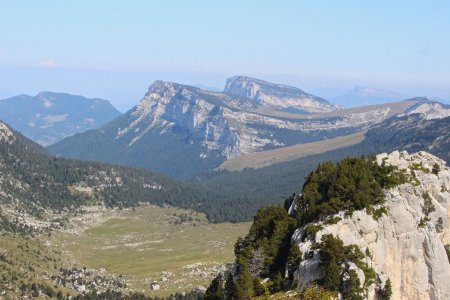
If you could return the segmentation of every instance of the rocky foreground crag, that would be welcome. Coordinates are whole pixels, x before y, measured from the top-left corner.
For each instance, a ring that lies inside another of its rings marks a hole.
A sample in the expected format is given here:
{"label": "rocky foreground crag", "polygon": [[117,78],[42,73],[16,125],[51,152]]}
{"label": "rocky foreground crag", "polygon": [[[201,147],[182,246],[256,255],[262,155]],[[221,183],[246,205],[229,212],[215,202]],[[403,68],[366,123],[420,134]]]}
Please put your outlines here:
{"label": "rocky foreground crag", "polygon": [[[342,213],[337,216],[339,221],[335,224],[315,223],[321,229],[308,238],[305,238],[305,230],[310,224],[296,230],[292,238],[307,259],[302,260],[294,275],[296,285],[305,286],[313,281],[323,278],[324,274],[321,265],[322,260],[319,249],[314,249],[313,245],[319,243],[324,236],[331,235],[342,240],[344,245],[356,245],[366,254],[363,261],[376,272],[376,278],[367,288],[366,299],[383,299],[383,292],[389,279],[392,291],[392,299],[450,299],[450,267],[448,254],[450,241],[449,219],[450,207],[450,170],[442,160],[426,152],[411,154],[396,151],[389,154],[381,154],[376,157],[377,163],[395,166],[411,176],[412,181],[384,191],[387,213],[376,219],[365,211],[355,211],[351,217]],[[353,263],[345,262],[342,270],[354,269],[361,284],[366,283],[365,272]]]}
{"label": "rocky foreground crag", "polygon": [[426,152],[409,153],[395,151],[389,154],[380,154],[375,157],[347,158],[336,164],[329,162],[322,163],[307,178],[300,196],[293,196],[286,200],[284,208],[274,206],[260,209],[247,236],[238,240],[235,247],[236,261],[229,273],[218,277],[213,282],[205,295],[219,295],[223,286],[223,294],[238,299],[284,293],[281,298],[295,295],[301,299],[350,299],[354,300],[371,299],[450,299],[450,230],[449,226],[450,198],[450,170],[444,161]]}

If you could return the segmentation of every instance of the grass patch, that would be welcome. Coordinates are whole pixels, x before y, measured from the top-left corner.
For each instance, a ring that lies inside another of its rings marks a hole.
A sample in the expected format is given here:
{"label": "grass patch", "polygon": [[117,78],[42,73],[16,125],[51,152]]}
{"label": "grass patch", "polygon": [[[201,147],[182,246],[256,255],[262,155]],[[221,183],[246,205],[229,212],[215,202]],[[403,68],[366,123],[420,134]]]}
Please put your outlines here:
{"label": "grass patch", "polygon": [[[200,285],[208,286],[220,265],[234,262],[234,244],[239,236],[244,236],[248,231],[251,223],[240,223],[236,224],[226,223],[214,224],[208,223],[204,215],[196,212],[183,210],[175,208],[162,208],[154,206],[138,207],[135,211],[127,210],[121,211],[112,217],[99,224],[85,230],[77,236],[67,233],[54,234],[55,240],[61,248],[66,250],[77,259],[80,263],[97,269],[104,268],[110,273],[127,276],[129,280],[129,285],[132,290],[143,292],[155,296],[165,296],[178,291],[187,291]],[[160,282],[161,290],[149,292],[149,284],[154,281]],[[161,281],[163,272],[169,272],[168,281]]]}

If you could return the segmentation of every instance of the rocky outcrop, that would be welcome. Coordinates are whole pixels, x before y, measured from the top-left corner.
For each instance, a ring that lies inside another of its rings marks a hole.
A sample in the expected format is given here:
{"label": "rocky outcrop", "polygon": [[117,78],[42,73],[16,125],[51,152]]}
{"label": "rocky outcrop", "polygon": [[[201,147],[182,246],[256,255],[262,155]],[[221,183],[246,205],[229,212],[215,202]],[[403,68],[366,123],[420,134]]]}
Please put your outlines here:
{"label": "rocky outcrop", "polygon": [[340,107],[330,103],[324,99],[309,94],[298,88],[284,85],[271,83],[261,80],[244,76],[235,76],[227,79],[224,91],[226,93],[234,96],[250,98],[253,102],[254,105],[273,110],[286,111],[302,113],[319,113],[328,112],[340,109]]}
{"label": "rocky outcrop", "polygon": [[229,109],[223,104],[224,102],[231,103],[228,99],[221,99],[222,94],[216,95],[218,103],[216,104],[210,101],[195,88],[174,83],[157,81],[151,85],[148,92],[131,113],[133,120],[127,127],[119,130],[116,138],[118,139],[132,132],[134,135],[129,144],[130,146],[137,142],[145,136],[148,131],[156,127],[165,128],[175,126],[185,131],[189,132],[192,140],[201,141],[208,150],[220,150],[227,156],[234,156],[238,154],[242,151],[239,147],[238,136],[237,130],[231,126],[230,122],[225,118],[225,114],[229,114]]}
{"label": "rocky outcrop", "polygon": [[[366,254],[365,261],[377,273],[377,280],[368,287],[367,299],[383,299],[380,295],[384,288],[388,278],[392,284],[392,299],[450,299],[450,266],[445,247],[450,241],[449,215],[450,211],[450,170],[442,160],[426,152],[411,154],[396,151],[389,154],[381,154],[377,156],[377,163],[396,166],[410,176],[410,182],[385,191],[387,215],[382,215],[378,220],[364,211],[356,211],[350,216],[339,214],[340,220],[335,224],[325,224],[321,222],[322,228],[313,237],[305,237],[305,228],[299,228],[292,237],[301,249],[304,259],[295,273],[296,282],[302,286],[323,277],[320,253],[312,247],[314,243],[318,243],[324,235],[330,234],[341,239],[345,245],[355,244]],[[359,281],[364,283],[364,273],[357,269]],[[359,269],[355,265],[348,268]]]}
{"label": "rocky outcrop", "polygon": [[437,102],[431,102],[429,98],[422,98],[425,100],[422,102],[420,102],[406,110],[401,116],[405,115],[420,114],[427,120],[442,119],[450,116],[450,106]]}
{"label": "rocky outcrop", "polygon": [[10,144],[13,142],[14,142],[15,138],[13,134],[6,124],[0,121],[0,142],[6,142]]}

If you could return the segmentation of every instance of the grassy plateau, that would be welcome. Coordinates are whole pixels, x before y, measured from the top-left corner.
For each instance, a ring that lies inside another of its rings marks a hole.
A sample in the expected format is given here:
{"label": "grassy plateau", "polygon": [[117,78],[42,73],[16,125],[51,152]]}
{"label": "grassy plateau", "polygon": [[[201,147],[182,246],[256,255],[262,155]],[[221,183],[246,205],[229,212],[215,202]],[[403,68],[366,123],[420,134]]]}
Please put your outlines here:
{"label": "grassy plateau", "polygon": [[[163,296],[180,291],[188,291],[199,286],[207,286],[222,266],[233,261],[234,257],[234,244],[239,236],[245,236],[251,224],[247,223],[240,223],[236,224],[226,223],[214,224],[208,223],[204,215],[196,212],[174,208],[163,208],[149,205],[130,210],[121,210],[107,211],[101,215],[96,215],[94,222],[87,225],[85,221],[81,220],[75,226],[78,230],[60,232],[53,235],[52,242],[56,248],[63,250],[81,264],[96,269],[105,269],[109,273],[126,276],[129,289],[152,295]],[[152,282],[158,282],[160,290],[150,291],[149,287]]]}

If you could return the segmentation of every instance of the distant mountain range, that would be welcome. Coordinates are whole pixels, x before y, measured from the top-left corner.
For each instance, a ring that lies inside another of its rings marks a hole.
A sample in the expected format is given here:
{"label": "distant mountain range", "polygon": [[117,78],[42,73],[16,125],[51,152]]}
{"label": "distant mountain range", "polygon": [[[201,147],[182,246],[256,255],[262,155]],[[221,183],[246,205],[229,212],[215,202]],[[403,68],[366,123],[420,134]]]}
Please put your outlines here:
{"label": "distant mountain range", "polygon": [[371,105],[379,104],[383,103],[394,102],[404,100],[411,97],[404,94],[375,88],[360,86],[355,86],[353,89],[342,95],[337,97],[331,98],[330,101],[339,105],[343,107],[355,107]]}
{"label": "distant mountain range", "polygon": [[[100,128],[70,137],[49,147],[50,152],[60,156],[137,166],[164,173],[179,179],[187,179],[214,168],[227,159],[244,154],[347,135],[370,127],[395,114],[401,113],[417,102],[416,100],[349,110],[343,110],[322,99],[305,93],[299,89],[241,76],[237,76],[227,80],[224,93],[205,90],[190,86],[161,81],[154,82],[139,104],[126,113]],[[313,114],[312,110],[323,112]]]}
{"label": "distant mountain range", "polygon": [[98,99],[89,99],[84,97],[62,93],[42,92],[35,96],[21,95],[6,99],[0,101],[0,119],[8,123],[14,128],[29,138],[45,146],[52,144],[62,139],[77,133],[96,128],[97,128],[122,114],[106,100]]}

